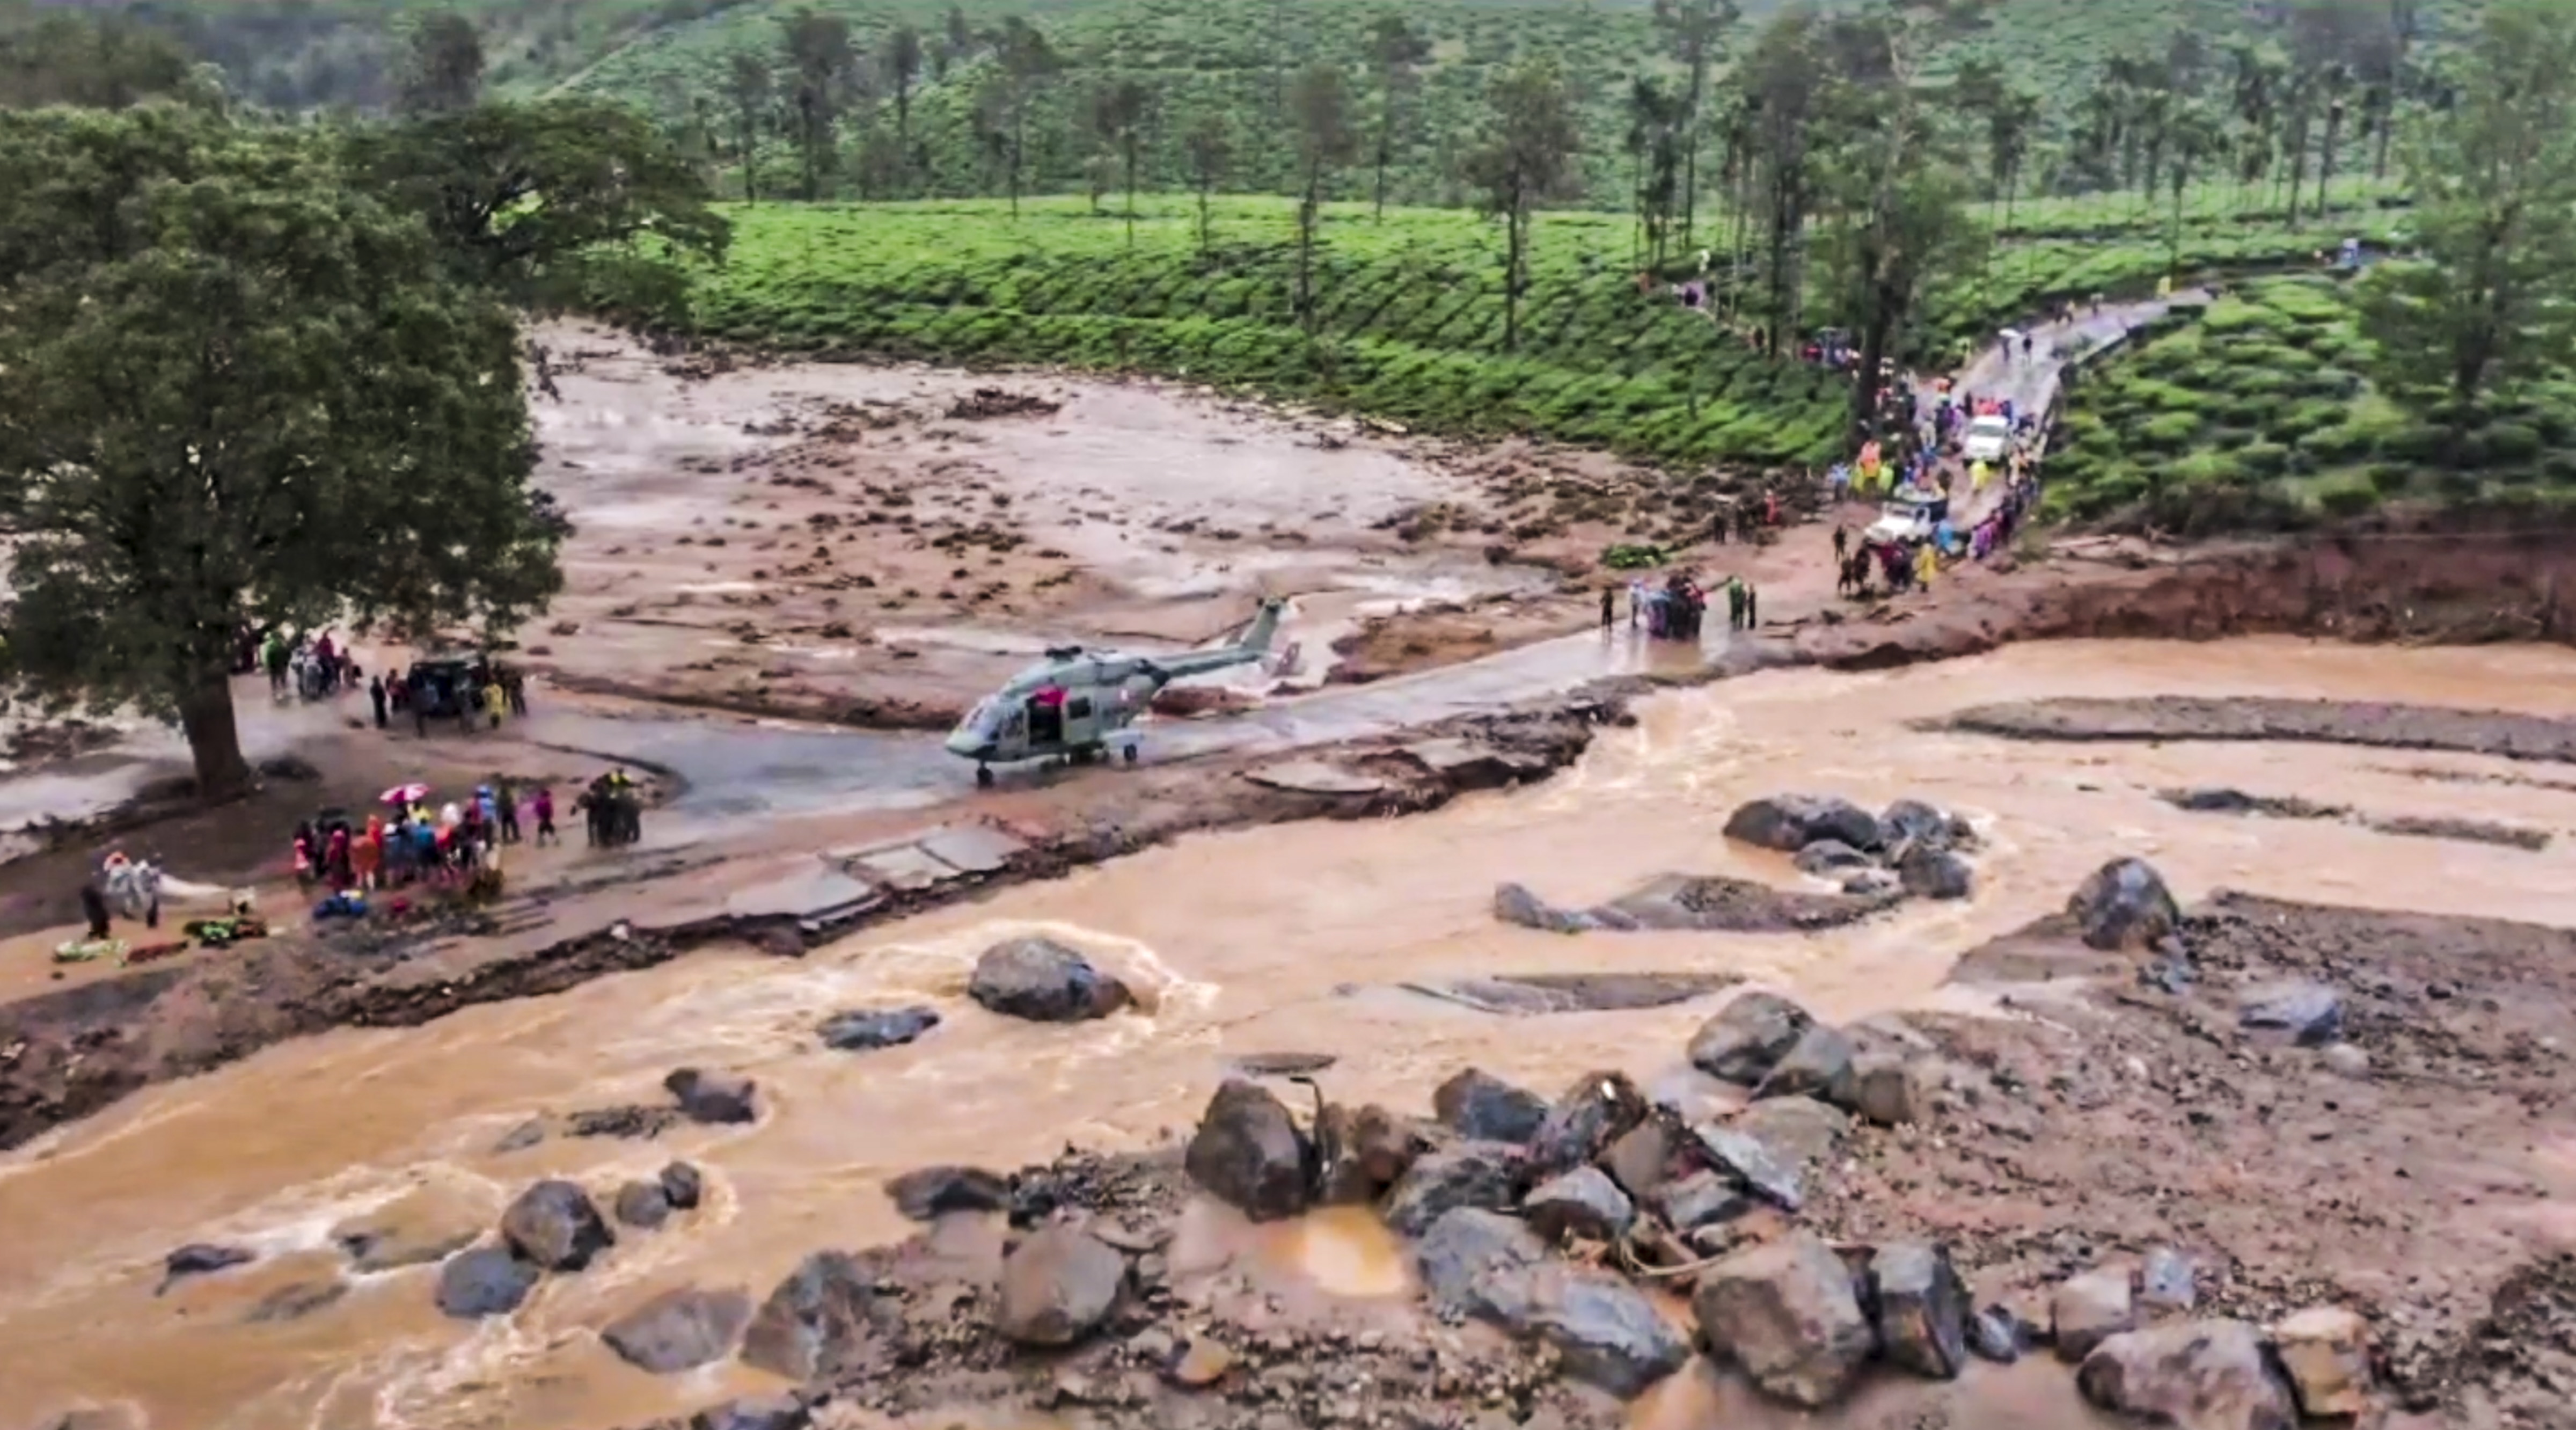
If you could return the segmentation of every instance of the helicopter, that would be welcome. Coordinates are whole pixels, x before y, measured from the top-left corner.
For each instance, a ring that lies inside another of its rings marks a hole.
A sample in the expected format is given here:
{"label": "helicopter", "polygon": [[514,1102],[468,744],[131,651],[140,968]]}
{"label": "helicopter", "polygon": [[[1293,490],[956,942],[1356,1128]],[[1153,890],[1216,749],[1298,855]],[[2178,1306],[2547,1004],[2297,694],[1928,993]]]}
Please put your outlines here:
{"label": "helicopter", "polygon": [[1085,764],[1114,750],[1130,766],[1138,760],[1142,735],[1131,727],[1159,691],[1174,680],[1258,661],[1269,649],[1286,603],[1268,598],[1239,644],[1162,656],[1147,656],[1066,646],[1047,649],[1044,660],[1020,672],[1005,687],[977,703],[948,737],[944,747],[951,754],[976,761],[979,787],[994,784],[992,764],[1058,757]]}

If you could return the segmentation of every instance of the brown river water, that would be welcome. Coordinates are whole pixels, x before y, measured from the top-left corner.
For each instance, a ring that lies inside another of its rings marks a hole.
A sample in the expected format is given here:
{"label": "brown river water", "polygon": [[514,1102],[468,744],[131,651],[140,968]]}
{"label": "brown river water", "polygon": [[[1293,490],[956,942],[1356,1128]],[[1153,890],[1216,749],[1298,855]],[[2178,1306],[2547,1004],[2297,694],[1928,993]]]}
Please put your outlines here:
{"label": "brown river water", "polygon": [[[2564,922],[2576,876],[2576,793],[2496,780],[2568,772],[2478,757],[2297,744],[2029,745],[1914,730],[1908,722],[1977,702],[2058,695],[2259,694],[2366,699],[2576,715],[2576,652],[2530,648],[2393,651],[2250,639],[2219,644],[2063,643],[1889,674],[1771,673],[1656,699],[1573,769],[1530,791],[1474,796],[1424,818],[1217,834],[854,937],[793,962],[719,951],[542,999],[470,1009],[420,1030],[339,1032],[276,1048],[212,1075],[147,1091],[0,1161],[0,1420],[78,1399],[137,1401],[155,1427],[601,1427],[632,1423],[761,1385],[735,1369],[657,1381],[614,1360],[593,1329],[669,1284],[769,1286],[808,1250],[900,1236],[881,1180],[926,1162],[1019,1166],[1064,1147],[1139,1148],[1188,1125],[1234,1055],[1291,1050],[1339,1055],[1323,1082],[1336,1096],[1424,1107],[1436,1082],[1469,1062],[1549,1090],[1591,1067],[1623,1066],[1649,1082],[1675,1072],[1702,1007],[1508,1021],[1394,990],[1395,982],[1498,972],[1727,969],[1794,991],[1833,1017],[1975,1002],[1943,981],[1956,954],[2056,907],[2085,872],[2116,853],[2150,856],[2187,899],[2223,885],[2318,901]],[[1719,828],[1737,801],[1783,788],[1845,794],[1873,805],[1912,794],[1961,808],[1986,834],[1977,895],[1813,937],[1653,933],[1568,939],[1494,924],[1488,904],[1496,881],[1521,880],[1558,903],[1592,902],[1665,870],[1794,878],[1780,862],[1727,845]],[[363,1277],[336,1303],[295,1321],[248,1323],[247,1311],[277,1286],[334,1272],[333,1226],[393,1206],[489,1225],[508,1196],[537,1176],[571,1176],[604,1193],[678,1155],[708,1169],[711,1206],[655,1234],[631,1233],[591,1272],[547,1280],[517,1317],[468,1326],[436,1314],[429,1266]],[[996,939],[1035,930],[1080,944],[1139,988],[1148,1012],[1067,1029],[987,1017],[962,997],[972,958]],[[685,1128],[654,1145],[556,1139],[503,1155],[494,1144],[534,1113],[659,1099],[658,1079],[683,1063],[742,1069],[759,1079],[768,1111],[748,1129]],[[1213,1254],[1246,1254],[1350,1296],[1403,1294],[1403,1260],[1362,1214],[1251,1234],[1210,1211],[1185,1235]],[[2152,798],[2159,787],[2211,784],[2346,803],[2376,814],[2449,815],[2544,825],[2562,833],[2546,852],[2376,834],[2351,825],[2188,815]],[[812,1029],[834,1010],[932,1002],[948,1021],[920,1044],[861,1056],[822,1050]],[[192,1240],[255,1246],[259,1264],[154,1294],[164,1253]],[[1647,1412],[1659,1430],[1747,1422],[1684,1386]]]}

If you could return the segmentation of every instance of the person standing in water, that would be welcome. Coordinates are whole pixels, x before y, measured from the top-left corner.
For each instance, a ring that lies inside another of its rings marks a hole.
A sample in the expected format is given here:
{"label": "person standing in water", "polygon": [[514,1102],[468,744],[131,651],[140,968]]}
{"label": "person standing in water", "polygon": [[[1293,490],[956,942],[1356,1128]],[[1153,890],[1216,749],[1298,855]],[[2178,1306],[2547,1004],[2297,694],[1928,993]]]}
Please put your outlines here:
{"label": "person standing in water", "polygon": [[1600,595],[1600,622],[1602,630],[1606,633],[1612,631],[1615,623],[1615,587],[1604,586]]}

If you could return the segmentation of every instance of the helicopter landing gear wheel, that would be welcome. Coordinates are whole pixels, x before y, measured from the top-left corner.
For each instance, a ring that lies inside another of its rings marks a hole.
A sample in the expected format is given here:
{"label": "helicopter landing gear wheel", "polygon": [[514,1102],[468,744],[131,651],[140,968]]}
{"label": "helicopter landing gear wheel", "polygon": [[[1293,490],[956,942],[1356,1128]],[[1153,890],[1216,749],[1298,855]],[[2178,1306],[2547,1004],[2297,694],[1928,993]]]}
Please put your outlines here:
{"label": "helicopter landing gear wheel", "polygon": [[995,784],[995,776],[989,766],[979,765],[976,774],[976,781],[979,788],[989,789]]}

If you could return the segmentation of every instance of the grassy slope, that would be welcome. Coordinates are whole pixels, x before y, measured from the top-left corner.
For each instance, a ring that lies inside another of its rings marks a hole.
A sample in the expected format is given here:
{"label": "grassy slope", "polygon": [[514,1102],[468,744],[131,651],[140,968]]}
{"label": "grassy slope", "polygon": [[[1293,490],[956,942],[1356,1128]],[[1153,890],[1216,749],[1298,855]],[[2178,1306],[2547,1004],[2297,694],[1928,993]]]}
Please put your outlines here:
{"label": "grassy slope", "polygon": [[2096,517],[2143,508],[2168,524],[2187,527],[2358,513],[2389,499],[2496,502],[2576,500],[2576,382],[2560,379],[2494,407],[2455,452],[2447,433],[2411,420],[2369,385],[2372,347],[2359,330],[2345,282],[2310,272],[2237,284],[2204,314],[2170,319],[2130,351],[2109,358],[2073,392],[2052,473],[2051,504],[2072,516]]}

